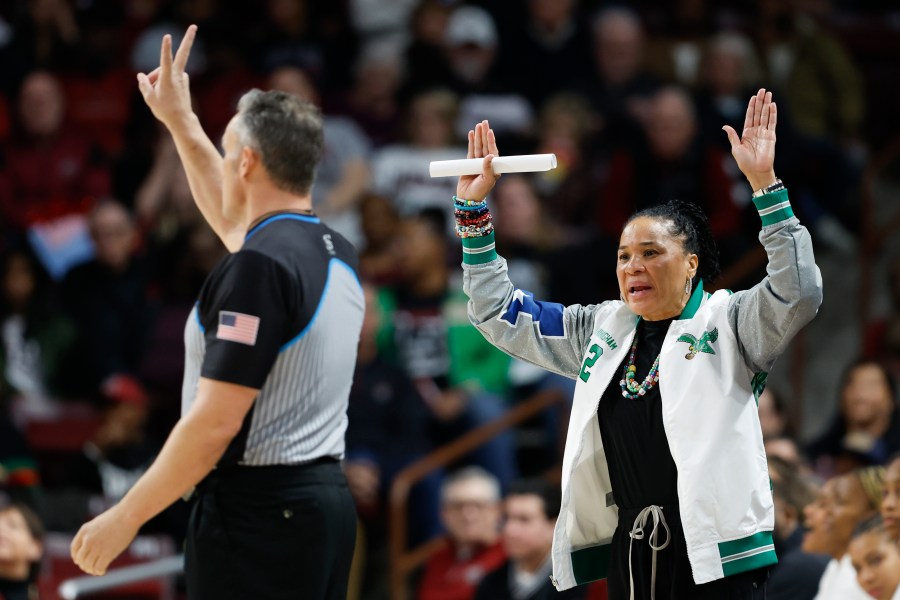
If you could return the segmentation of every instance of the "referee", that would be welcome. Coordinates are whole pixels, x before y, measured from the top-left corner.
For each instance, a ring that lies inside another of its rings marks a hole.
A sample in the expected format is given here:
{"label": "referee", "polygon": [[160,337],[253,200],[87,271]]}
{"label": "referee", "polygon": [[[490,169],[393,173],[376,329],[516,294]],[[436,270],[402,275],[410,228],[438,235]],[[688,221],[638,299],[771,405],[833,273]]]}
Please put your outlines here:
{"label": "referee", "polygon": [[252,91],[244,95],[223,137],[224,159],[206,136],[191,109],[186,64],[197,29],[191,25],[173,60],[171,36],[163,37],[160,68],[137,79],[147,105],[172,134],[199,208],[231,253],[207,278],[185,329],[186,359],[181,418],[153,465],[118,504],[83,526],[72,543],[72,558],[87,574],[103,574],[112,560],[127,547],[143,524],[196,486],[198,494],[190,519],[186,548],[187,588],[191,600],[263,599],[344,599],[355,540],[356,512],[338,461],[343,457],[347,406],[364,307],[352,245],[312,215],[310,190],[323,142],[321,115],[312,105],[284,93]]}

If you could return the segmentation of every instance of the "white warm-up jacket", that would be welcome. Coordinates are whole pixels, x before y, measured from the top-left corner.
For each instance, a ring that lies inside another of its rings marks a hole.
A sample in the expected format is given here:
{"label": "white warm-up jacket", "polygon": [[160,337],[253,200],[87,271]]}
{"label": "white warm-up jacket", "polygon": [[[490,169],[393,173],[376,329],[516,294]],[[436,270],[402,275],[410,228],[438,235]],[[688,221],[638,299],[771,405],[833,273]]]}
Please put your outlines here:
{"label": "white warm-up jacket", "polygon": [[[759,237],[768,255],[767,277],[751,289],[734,293],[724,290],[710,294],[697,286],[680,317],[670,325],[661,350],[659,370],[663,421],[671,453],[678,470],[679,509],[694,580],[698,585],[777,562],[773,545],[774,509],[756,402],[767,374],[792,337],[815,315],[822,299],[821,276],[815,264],[810,236],[791,211],[786,190],[754,199],[764,225]],[[463,239],[464,288],[469,297],[469,318],[488,340],[511,355],[577,380],[562,468],[562,506],[555,530],[552,553],[554,585],[561,590],[606,577],[612,537],[619,519],[598,424],[598,403],[608,385],[619,386],[619,368],[631,346],[639,319],[619,300],[589,306],[543,303],[508,281],[506,261],[496,254],[492,235]],[[613,263],[614,258],[585,256],[584,269]]]}

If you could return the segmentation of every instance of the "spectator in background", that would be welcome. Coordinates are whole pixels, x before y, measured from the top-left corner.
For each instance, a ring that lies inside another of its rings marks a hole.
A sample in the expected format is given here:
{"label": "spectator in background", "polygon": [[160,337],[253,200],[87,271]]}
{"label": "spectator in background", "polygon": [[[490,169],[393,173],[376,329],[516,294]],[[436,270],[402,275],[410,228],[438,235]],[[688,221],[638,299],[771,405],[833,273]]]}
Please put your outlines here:
{"label": "spectator in background", "polygon": [[725,165],[734,162],[728,154],[708,144],[699,136],[696,112],[691,97],[681,87],[667,87],[652,96],[647,108],[643,138],[647,145],[639,144],[632,150],[618,150],[612,155],[609,178],[596,203],[595,223],[607,239],[615,240],[629,215],[636,211],[673,198],[694,202],[706,212],[724,266],[730,264],[756,243],[754,237],[744,230],[743,212],[734,190],[740,190],[746,195],[747,186],[732,177]]}
{"label": "spectator in background", "polygon": [[648,34],[647,61],[648,68],[666,81],[672,81],[691,88],[697,84],[703,52],[703,48],[715,28],[716,6],[711,6],[707,0],[675,0],[671,2],[658,3],[653,7],[648,7],[651,11],[656,8],[659,14],[647,16],[649,20],[656,16],[656,27]]}
{"label": "spectator in background", "polygon": [[773,495],[775,506],[775,525],[773,537],[779,561],[771,570],[766,590],[768,600],[814,600],[820,580],[831,558],[825,554],[808,554],[802,550],[804,532],[802,524],[803,508],[815,500],[815,488],[796,467],[784,461],[770,456],[768,460],[769,470],[773,483]]}
{"label": "spectator in background", "polygon": [[887,276],[888,292],[890,303],[890,311],[884,319],[869,324],[864,333],[864,357],[883,360],[895,380],[900,376],[900,257],[893,259],[889,264]]}
{"label": "spectator in background", "polygon": [[697,99],[700,127],[703,136],[710,142],[726,150],[730,150],[729,142],[721,137],[721,128],[724,123],[738,130],[741,126],[745,116],[745,104],[744,99],[756,89],[761,80],[761,70],[756,50],[749,38],[735,32],[723,32],[715,35],[707,43],[700,62]]}
{"label": "spectator in background", "polygon": [[132,215],[117,201],[108,199],[99,203],[90,216],[90,229],[96,252],[94,259],[73,269],[63,281],[62,294],[64,306],[80,328],[79,334],[89,365],[87,376],[96,390],[109,375],[136,372],[144,352],[152,315],[148,294],[149,270],[145,261],[137,252],[137,232]]}
{"label": "spectator in background", "polygon": [[38,222],[47,221],[73,213],[87,213],[95,199],[109,192],[110,181],[106,166],[96,150],[86,141],[74,135],[64,127],[66,99],[59,81],[56,76],[44,71],[35,71],[28,75],[22,84],[18,94],[16,130],[10,143],[4,148],[0,161],[0,218],[20,232]]}
{"label": "spectator in background", "polygon": [[819,591],[816,600],[863,600],[869,598],[857,583],[855,570],[847,552],[853,532],[857,526],[878,514],[884,471],[884,467],[867,467],[834,478],[830,496],[824,504],[822,519],[813,524],[821,529],[818,533],[824,546],[820,548],[810,547],[809,539],[805,537],[803,547],[805,551],[818,552],[828,551],[832,558],[820,580]]}
{"label": "spectator in background", "polygon": [[39,475],[36,463],[22,433],[10,419],[5,407],[3,397],[0,393],[0,495],[5,495],[12,499],[34,506],[38,503],[42,495]]}
{"label": "spectator in background", "polygon": [[621,7],[604,8],[595,15],[592,21],[592,51],[596,76],[582,92],[589,98],[606,123],[606,132],[614,144],[625,143],[639,131],[639,122],[647,112],[648,99],[659,89],[658,79],[644,69],[645,38],[643,25],[638,15],[630,9]]}
{"label": "spectator in background", "polygon": [[[505,407],[504,398],[509,390],[509,357],[489,344],[469,323],[466,310],[467,301],[459,285],[452,285],[447,261],[448,241],[443,209],[430,209],[402,222],[397,241],[401,279],[397,284],[381,290],[378,300],[385,312],[386,331],[382,335],[381,355],[393,357],[415,383],[430,412],[430,425],[434,442],[441,445],[501,415]],[[504,487],[515,478],[517,470],[512,432],[506,431],[473,451],[467,460],[481,466],[496,476]]]}
{"label": "spectator in background", "polygon": [[509,174],[501,179],[493,195],[493,215],[496,222],[501,225],[497,230],[497,247],[508,258],[511,277],[522,283],[521,287],[539,295],[546,295],[552,276],[547,262],[550,254],[558,247],[562,233],[545,212],[532,180],[521,174]]}
{"label": "spectator in background", "polygon": [[152,167],[136,192],[134,209],[138,226],[149,235],[151,243],[156,246],[166,246],[182,231],[202,222],[201,215],[194,202],[185,172],[178,157],[174,142],[168,132],[160,132],[156,142]]}
{"label": "spectator in background", "polygon": [[879,600],[893,600],[900,597],[900,546],[878,518],[874,518],[862,525],[855,533],[848,551],[857,575],[858,584],[872,598]]}
{"label": "spectator in background", "polygon": [[360,254],[360,272],[363,279],[379,286],[395,283],[399,277],[397,261],[396,242],[399,230],[400,219],[396,208],[389,199],[370,193],[363,196],[360,206],[361,227],[365,241]]}
{"label": "spectator in background", "polygon": [[607,161],[605,156],[600,156],[598,149],[603,123],[584,96],[569,91],[552,95],[542,106],[538,126],[537,153],[554,153],[557,158],[557,168],[548,171],[535,174],[535,186],[547,200],[546,204],[553,207],[551,212],[559,222],[569,229],[569,233],[583,236],[592,232],[592,217],[597,199],[597,191],[606,180]]}
{"label": "spectator in background", "polygon": [[891,461],[887,466],[884,477],[881,506],[880,511],[885,527],[895,541],[900,542],[900,455],[895,455]]}
{"label": "spectator in background", "polygon": [[8,51],[8,60],[4,60],[4,75],[0,76],[0,80],[7,76],[19,77],[33,69],[56,69],[65,65],[71,58],[72,53],[76,50],[81,39],[81,33],[72,4],[66,0],[33,0],[20,4],[21,11],[14,15],[17,19],[12,22],[13,38]]}
{"label": "spectator in background", "polygon": [[[190,24],[196,24],[206,20],[212,21],[205,31],[202,57],[205,61],[197,63],[203,68],[196,76],[192,90],[197,113],[212,139],[218,140],[224,132],[241,96],[249,89],[265,88],[265,77],[257,71],[252,63],[251,38],[246,34],[245,17],[237,13],[240,3],[226,3],[216,0],[205,2],[178,2],[173,5],[182,12],[200,12],[187,7],[206,4],[203,17],[190,19],[185,15],[178,21],[183,24],[166,29],[165,33],[172,31],[181,31]],[[159,38],[157,36],[153,50],[157,50]]]}
{"label": "spectator in background", "polygon": [[816,470],[821,474],[844,473],[855,467],[876,464],[884,464],[889,457],[900,450],[900,411],[896,398],[896,382],[882,363],[869,359],[859,359],[849,365],[841,379],[838,411],[827,430],[809,447],[808,452]]}
{"label": "spectator in background", "polygon": [[[349,400],[344,471],[365,532],[365,560],[364,591],[372,591],[385,585],[388,570],[387,549],[387,505],[394,478],[405,467],[424,456],[431,448],[427,424],[429,414],[413,384],[402,370],[386,361],[378,352],[377,337],[385,317],[377,300],[376,291],[370,284],[364,284],[363,288],[366,298],[366,310],[362,328],[355,372]],[[438,500],[441,472],[435,471],[416,484],[411,491],[408,504],[408,519],[409,543],[416,544],[427,541],[441,532],[438,517]]]}
{"label": "spectator in background", "polygon": [[[344,2],[318,2],[307,0],[264,0],[264,18],[253,34],[256,46],[256,65],[258,72],[269,73],[280,66],[291,65],[301,68],[326,89],[344,89],[349,81],[349,67],[356,56],[361,53],[359,32],[352,27],[351,8]],[[248,19],[255,18],[255,6],[246,5]],[[237,32],[229,41],[242,37],[242,32]],[[377,12],[386,12],[382,6]]]}
{"label": "spectator in background", "polygon": [[452,77],[444,47],[446,30],[453,8],[451,4],[442,0],[422,0],[414,9],[410,18],[410,31],[412,38],[404,53],[405,61],[408,67],[408,74],[403,94],[408,95],[412,92],[430,89],[446,84]]}
{"label": "spectator in background", "polygon": [[54,471],[44,480],[48,509],[49,525],[56,530],[76,531],[81,524],[119,501],[143,473],[157,453],[159,446],[146,437],[147,397],[139,383],[131,377],[116,374],[106,380],[101,391],[105,405],[103,409],[99,427],[80,453],[70,456],[64,467]]}
{"label": "spectator in background", "polygon": [[430,557],[426,565],[418,590],[418,600],[472,600],[478,585],[486,574],[501,566],[507,559],[500,536],[501,510],[501,494],[499,482],[494,476],[478,467],[466,467],[447,477],[441,488],[441,519],[447,532],[448,543]]}
{"label": "spectator in background", "polygon": [[457,159],[465,156],[465,149],[457,143],[454,131],[459,99],[452,93],[445,90],[434,90],[418,94],[410,102],[406,122],[407,142],[385,147],[377,151],[373,157],[372,172],[372,187],[374,192],[392,200],[402,217],[412,216],[427,208],[437,208],[450,217],[453,209],[447,199],[455,194],[454,180],[450,177],[430,178],[428,167],[431,161]]}
{"label": "spectator in background", "polygon": [[865,107],[861,74],[838,39],[826,31],[810,15],[802,13],[798,2],[784,2],[780,0],[757,0],[757,19],[749,29],[755,36],[766,62],[768,77],[773,86],[785,90],[786,106],[797,130],[804,135],[822,140],[833,138],[849,142],[857,139],[864,116]]}
{"label": "spectator in background", "polygon": [[767,456],[784,461],[800,472],[804,477],[812,475],[812,470],[802,451],[784,401],[782,396],[777,393],[768,385],[757,399],[760,422]]}
{"label": "spectator in background", "polygon": [[530,133],[533,119],[533,110],[528,101],[507,83],[507,77],[497,66],[499,40],[494,20],[488,12],[480,7],[463,5],[455,9],[450,16],[445,32],[444,45],[451,73],[450,87],[460,98],[455,127],[456,137],[465,138],[469,123],[482,119],[489,119],[498,133],[514,139],[521,139]]}
{"label": "spectator in background", "polygon": [[509,559],[497,569],[487,574],[478,586],[474,599],[479,600],[549,600],[555,598],[566,600],[583,599],[586,592],[585,587],[576,587],[560,592],[556,591],[551,582],[552,567],[550,555],[555,524],[560,510],[560,494],[559,487],[543,480],[528,480],[512,485],[504,501],[504,522],[502,532],[503,544]]}
{"label": "spectator in background", "polygon": [[[749,27],[760,50],[769,80],[774,87],[784,90],[786,103],[784,137],[791,139],[781,157],[779,172],[785,180],[796,181],[794,198],[800,218],[807,222],[820,243],[845,254],[852,254],[857,242],[852,232],[858,224],[859,208],[854,200],[867,152],[860,136],[865,116],[864,82],[862,75],[838,38],[821,26],[799,1],[756,0],[757,18]],[[823,172],[830,173],[827,179],[820,177]]]}
{"label": "spectator in background", "polygon": [[76,326],[62,314],[54,300],[51,280],[34,255],[24,246],[0,255],[0,395],[9,398],[14,419],[21,425],[36,416],[53,415],[57,409],[57,399],[71,397],[84,390],[78,384],[78,362],[76,352]]}
{"label": "spectator in background", "polygon": [[401,138],[403,117],[398,96],[405,74],[405,64],[400,54],[390,46],[373,46],[357,59],[350,88],[344,97],[338,101],[336,112],[347,115],[360,125],[377,149],[397,141]]}
{"label": "spectator in background", "polygon": [[[523,94],[534,107],[541,107],[551,94],[564,90],[570,90],[579,82],[590,78],[592,67],[590,56],[590,36],[583,20],[578,18],[579,0],[528,0],[527,5],[527,21],[522,31],[503,40],[500,59],[501,69],[514,89]],[[495,120],[488,118],[493,125]]]}
{"label": "spectator in background", "polygon": [[841,555],[840,551],[830,536],[831,528],[830,523],[826,522],[826,517],[834,500],[836,477],[824,482],[818,491],[813,501],[803,507],[803,520],[806,530],[803,536],[802,551],[813,554]]}
{"label": "spectator in background", "polygon": [[393,0],[387,3],[380,0],[350,0],[346,3],[349,10],[349,17],[354,28],[363,38],[364,44],[370,45],[375,44],[390,46],[399,51],[408,41],[408,26],[420,0]]}
{"label": "spectator in background", "polygon": [[28,506],[16,503],[0,506],[0,598],[7,600],[29,600],[36,597],[34,585],[43,549],[44,528],[39,518]]}
{"label": "spectator in background", "polygon": [[[312,192],[313,211],[328,225],[343,235],[358,248],[362,245],[358,207],[359,200],[368,186],[370,177],[369,160],[371,145],[365,134],[356,123],[347,117],[324,115],[323,120],[324,142],[321,160],[318,166]],[[297,67],[283,66],[270,73],[268,80],[268,88],[283,91],[321,107],[322,103],[320,95],[310,75]]]}
{"label": "spectator in background", "polygon": [[74,63],[64,78],[66,91],[68,123],[74,134],[97,145],[108,158],[115,159],[123,152],[126,142],[126,127],[131,117],[131,100],[134,95],[133,71],[129,69],[125,59],[125,43],[122,24],[124,20],[123,3],[105,0],[82,4],[77,14],[82,37],[73,54]]}
{"label": "spectator in background", "polygon": [[773,391],[770,387],[766,387],[759,396],[757,402],[762,435],[765,440],[779,438],[784,436],[793,437],[793,429],[790,424],[786,406],[782,397]]}

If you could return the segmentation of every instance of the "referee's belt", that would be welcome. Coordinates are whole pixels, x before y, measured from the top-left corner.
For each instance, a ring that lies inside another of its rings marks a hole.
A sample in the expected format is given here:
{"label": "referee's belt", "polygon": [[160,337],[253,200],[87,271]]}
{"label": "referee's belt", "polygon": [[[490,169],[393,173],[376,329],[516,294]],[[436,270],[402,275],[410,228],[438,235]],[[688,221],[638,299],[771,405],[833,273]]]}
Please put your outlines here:
{"label": "referee's belt", "polygon": [[331,456],[324,456],[313,460],[291,465],[275,465],[255,466],[235,464],[220,468],[217,466],[199,483],[195,486],[193,486],[181,497],[185,502],[189,502],[195,498],[203,489],[209,487],[211,482],[217,477],[225,474],[230,471],[242,469],[259,469],[267,466],[290,467],[296,467],[300,468],[339,463],[341,459]]}

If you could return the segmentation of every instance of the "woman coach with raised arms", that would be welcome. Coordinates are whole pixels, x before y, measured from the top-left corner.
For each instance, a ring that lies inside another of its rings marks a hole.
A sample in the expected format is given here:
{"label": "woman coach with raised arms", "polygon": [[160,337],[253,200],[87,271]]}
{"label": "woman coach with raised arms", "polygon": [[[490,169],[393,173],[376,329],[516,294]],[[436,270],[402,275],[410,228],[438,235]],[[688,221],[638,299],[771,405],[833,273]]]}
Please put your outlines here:
{"label": "woman coach with raised arms", "polygon": [[[481,175],[460,177],[455,204],[458,234],[462,238],[464,278],[470,318],[490,342],[512,355],[577,380],[562,470],[563,502],[553,541],[553,581],[560,590],[608,576],[610,599],[764,599],[768,567],[777,561],[771,540],[775,514],[755,399],[765,384],[766,374],[793,336],[815,316],[823,295],[809,234],[794,216],[785,189],[773,172],[777,112],[771,94],[761,89],[749,102],[742,136],[725,126],[736,162],[754,190],[753,201],[763,221],[760,239],[768,255],[767,276],[749,291],[706,293],[702,285],[718,273],[716,250],[706,217],[696,206],[674,201],[633,214],[622,231],[616,264],[621,299],[588,306],[544,303],[509,282],[506,261],[494,251],[494,233],[485,198],[496,181],[490,164],[498,152],[495,137],[486,120],[469,132],[468,157],[485,159]],[[597,257],[585,256],[584,268],[594,268]]]}

